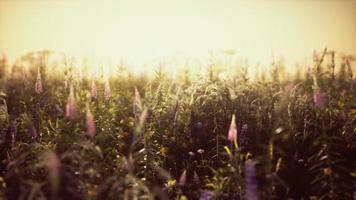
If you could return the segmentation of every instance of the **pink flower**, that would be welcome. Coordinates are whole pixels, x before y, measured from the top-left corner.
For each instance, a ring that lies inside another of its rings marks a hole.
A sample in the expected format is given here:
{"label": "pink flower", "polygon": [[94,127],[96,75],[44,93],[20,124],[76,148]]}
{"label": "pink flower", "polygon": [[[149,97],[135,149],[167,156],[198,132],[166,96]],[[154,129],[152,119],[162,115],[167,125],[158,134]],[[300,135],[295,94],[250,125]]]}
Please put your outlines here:
{"label": "pink flower", "polygon": [[36,79],[35,88],[35,92],[38,94],[42,93],[43,89],[41,77],[40,71],[38,71],[38,74]]}
{"label": "pink flower", "polygon": [[180,177],[178,185],[179,184],[180,186],[184,186],[186,182],[186,170],[184,170]]}
{"label": "pink flower", "polygon": [[94,79],[92,82],[91,89],[91,98],[94,99],[97,97],[97,91]]}
{"label": "pink flower", "polygon": [[232,118],[232,119],[228,133],[228,139],[233,142],[236,138],[237,140],[237,126],[235,120],[235,116],[233,113]]}
{"label": "pink flower", "polygon": [[315,105],[320,108],[324,106],[325,102],[325,99],[322,93],[320,88],[318,86],[314,91],[314,95],[313,97]]}
{"label": "pink flower", "polygon": [[112,95],[112,94],[110,86],[108,79],[105,83],[104,94],[105,100],[109,100]]}
{"label": "pink flower", "polygon": [[73,86],[71,86],[70,89],[70,93],[67,101],[66,108],[66,117],[70,119],[71,120],[73,120],[75,116],[75,101],[73,89]]}
{"label": "pink flower", "polygon": [[93,116],[89,108],[89,105],[87,105],[86,122],[86,135],[90,137],[91,137],[95,136],[96,130]]}

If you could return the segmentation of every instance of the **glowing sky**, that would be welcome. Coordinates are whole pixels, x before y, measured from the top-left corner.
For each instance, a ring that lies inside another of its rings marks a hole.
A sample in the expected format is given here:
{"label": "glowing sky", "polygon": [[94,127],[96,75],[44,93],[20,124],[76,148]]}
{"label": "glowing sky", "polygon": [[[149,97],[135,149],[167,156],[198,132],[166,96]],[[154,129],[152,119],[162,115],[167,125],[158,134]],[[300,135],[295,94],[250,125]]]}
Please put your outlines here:
{"label": "glowing sky", "polygon": [[206,58],[211,51],[218,52],[228,49],[234,50],[237,55],[246,56],[253,62],[270,62],[272,49],[276,56],[283,55],[289,63],[293,63],[311,55],[312,49],[322,50],[326,46],[338,51],[356,55],[356,0],[342,0],[284,1],[280,0],[248,1],[218,0],[214,1],[198,0],[191,1],[179,0],[154,0],[140,1],[136,0],[118,1],[28,0],[0,0],[0,53],[5,53],[9,58],[13,59],[30,51],[46,49],[65,52],[70,54],[117,59],[124,58],[136,63],[144,63],[157,58],[170,57],[183,57]]}

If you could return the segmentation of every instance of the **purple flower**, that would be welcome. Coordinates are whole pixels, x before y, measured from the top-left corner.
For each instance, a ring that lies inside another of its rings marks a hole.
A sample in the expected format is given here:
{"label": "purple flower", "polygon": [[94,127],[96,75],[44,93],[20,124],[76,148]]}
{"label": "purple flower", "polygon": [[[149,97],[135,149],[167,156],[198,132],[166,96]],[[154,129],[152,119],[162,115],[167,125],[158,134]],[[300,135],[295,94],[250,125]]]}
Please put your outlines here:
{"label": "purple flower", "polygon": [[41,77],[40,71],[38,71],[38,73],[35,84],[35,92],[38,94],[42,93],[43,89]]}
{"label": "purple flower", "polygon": [[248,200],[259,200],[257,188],[258,187],[257,183],[257,179],[256,175],[255,166],[257,162],[255,161],[247,161],[245,164],[245,199]]}
{"label": "purple flower", "polygon": [[248,124],[244,124],[241,129],[241,131],[239,135],[239,139],[238,142],[239,140],[239,145],[242,147],[246,145],[247,143],[247,136]]}
{"label": "purple flower", "polygon": [[96,130],[94,121],[93,116],[89,108],[89,105],[87,105],[86,122],[86,135],[90,137],[91,137],[95,136]]}
{"label": "purple flower", "polygon": [[112,95],[112,94],[110,86],[108,79],[105,83],[104,94],[105,100],[109,100]]}
{"label": "purple flower", "polygon": [[322,93],[320,88],[318,86],[314,91],[314,95],[313,97],[315,105],[320,108],[324,107],[325,101],[325,99]]}
{"label": "purple flower", "polygon": [[204,190],[202,190],[200,196],[199,200],[211,200],[215,199],[216,194],[212,191]]}
{"label": "purple flower", "polygon": [[237,126],[235,120],[235,115],[232,115],[232,118],[230,126],[228,133],[228,139],[233,142],[236,138],[237,140]]}
{"label": "purple flower", "polygon": [[91,98],[94,99],[97,97],[97,91],[94,79],[92,82],[91,89]]}
{"label": "purple flower", "polygon": [[70,119],[71,120],[73,120],[75,116],[75,101],[74,97],[73,86],[71,86],[70,89],[70,93],[67,101],[66,108],[66,117]]}
{"label": "purple flower", "polygon": [[184,170],[180,177],[179,182],[178,184],[183,187],[186,183],[186,170]]}

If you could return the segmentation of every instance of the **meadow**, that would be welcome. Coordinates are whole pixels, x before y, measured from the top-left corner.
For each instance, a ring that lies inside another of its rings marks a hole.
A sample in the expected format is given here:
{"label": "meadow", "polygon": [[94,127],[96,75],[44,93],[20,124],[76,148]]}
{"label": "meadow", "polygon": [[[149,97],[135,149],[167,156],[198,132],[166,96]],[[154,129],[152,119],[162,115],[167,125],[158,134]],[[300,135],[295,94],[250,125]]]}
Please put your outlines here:
{"label": "meadow", "polygon": [[206,67],[206,72],[193,76],[189,70],[183,70],[173,75],[158,66],[152,75],[132,73],[125,65],[117,65],[109,77],[99,71],[94,78],[73,66],[69,60],[63,59],[55,70],[49,70],[47,57],[52,53],[45,51],[30,53],[24,56],[11,66],[3,56],[0,63],[0,199],[106,199],[166,199],[189,200],[234,199],[238,200],[277,199],[338,199],[342,200],[355,199],[356,193],[356,94],[356,80],[351,69],[355,59],[351,57],[336,57],[334,51],[324,49],[311,57],[311,65],[299,66],[294,74],[287,73],[283,60],[273,61],[266,72],[250,76],[246,66],[227,66],[231,71],[227,77],[220,76],[221,72],[218,61]]}

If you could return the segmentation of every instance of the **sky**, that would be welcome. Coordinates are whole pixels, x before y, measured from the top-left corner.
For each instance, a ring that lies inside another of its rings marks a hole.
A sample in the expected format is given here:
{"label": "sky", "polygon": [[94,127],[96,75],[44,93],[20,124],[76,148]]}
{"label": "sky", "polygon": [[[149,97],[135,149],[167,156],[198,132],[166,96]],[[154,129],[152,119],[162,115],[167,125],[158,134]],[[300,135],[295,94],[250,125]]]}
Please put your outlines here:
{"label": "sky", "polygon": [[313,49],[320,51],[325,47],[344,53],[356,55],[356,0],[258,0],[243,1],[235,0],[139,0],[116,1],[74,0],[0,0],[0,52],[6,55],[11,61],[30,51],[48,49],[56,51],[61,51],[74,56],[86,56],[104,59],[126,59],[131,62],[142,64],[158,59],[171,58],[183,59],[187,58],[206,59],[212,54],[218,54],[226,50],[233,50],[237,56],[248,58],[251,63],[269,63],[273,54],[277,57],[282,56],[291,64],[311,57]]}

